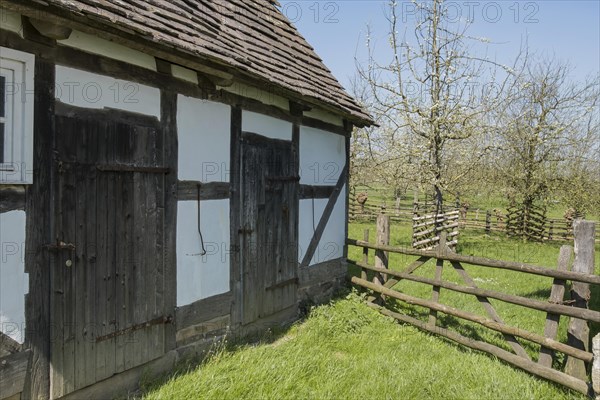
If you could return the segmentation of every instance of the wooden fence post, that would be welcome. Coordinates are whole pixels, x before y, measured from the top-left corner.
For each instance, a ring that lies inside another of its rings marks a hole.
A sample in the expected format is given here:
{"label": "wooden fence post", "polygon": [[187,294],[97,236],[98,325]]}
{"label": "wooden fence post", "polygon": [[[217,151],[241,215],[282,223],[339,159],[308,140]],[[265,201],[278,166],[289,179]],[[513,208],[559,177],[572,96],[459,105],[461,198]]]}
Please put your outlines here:
{"label": "wooden fence post", "polygon": [[593,338],[593,342],[592,346],[594,358],[593,357],[592,374],[592,380],[594,395],[596,400],[600,400],[600,333]]}
{"label": "wooden fence post", "polygon": [[486,214],[485,231],[486,235],[489,235],[491,231],[491,211],[487,209]]}
{"label": "wooden fence post", "polygon": [[[390,239],[390,219],[389,215],[380,214],[377,218],[377,235],[376,244],[381,245],[389,245]],[[375,255],[375,267],[388,269],[388,259],[389,253],[380,250],[376,250]],[[378,277],[377,275],[375,279],[381,279],[380,284],[383,285],[387,280],[387,275],[383,274],[385,275]]]}
{"label": "wooden fence post", "polygon": [[[368,255],[369,251],[368,247],[363,247],[363,262],[368,265]],[[366,242],[370,241],[369,240],[369,229],[365,229],[364,231],[363,240]],[[367,273],[366,269],[362,268],[361,271],[361,279],[366,280],[367,280]]]}
{"label": "wooden fence post", "polygon": [[[590,221],[578,220],[573,223],[575,240],[574,245],[575,258],[573,266],[573,272],[589,274],[594,274],[594,257],[595,223]],[[589,328],[586,320],[571,318],[568,329],[568,338],[567,343],[571,346],[585,351],[589,351]],[[588,283],[572,282],[571,299],[574,303],[574,307],[584,308],[588,308],[591,291]],[[585,381],[587,378],[585,363],[581,360],[576,359],[572,357],[568,357],[565,369],[567,374]]]}
{"label": "wooden fence post", "polygon": [[552,220],[550,220],[549,231],[548,238],[549,240],[553,240],[554,228],[554,221]]}
{"label": "wooden fence post", "polygon": [[[446,242],[447,234],[445,231],[441,231],[439,240],[436,251],[437,255],[441,256],[447,251],[446,246]],[[444,260],[439,258],[436,261],[435,281],[442,281],[443,266]],[[437,321],[437,312],[430,309],[430,313],[429,317],[428,326],[432,328],[435,328]],[[440,291],[440,286],[432,286],[432,301],[438,304]]]}
{"label": "wooden fence post", "polygon": [[[544,332],[544,336],[550,339],[556,339],[560,320],[560,314],[547,313]],[[550,303],[557,304],[563,303],[566,281],[561,279],[554,279],[549,300]],[[557,270],[562,271],[569,271],[570,263],[572,255],[572,247],[564,244],[560,249]],[[551,368],[555,354],[553,350],[546,347],[542,346],[539,353],[538,364]]]}

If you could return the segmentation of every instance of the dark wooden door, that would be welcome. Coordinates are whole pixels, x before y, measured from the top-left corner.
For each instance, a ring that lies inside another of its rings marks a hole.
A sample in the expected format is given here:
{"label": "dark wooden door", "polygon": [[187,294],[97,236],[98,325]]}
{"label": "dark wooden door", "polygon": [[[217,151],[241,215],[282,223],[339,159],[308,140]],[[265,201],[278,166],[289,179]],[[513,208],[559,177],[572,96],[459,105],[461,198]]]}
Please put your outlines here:
{"label": "dark wooden door", "polygon": [[48,250],[55,253],[56,263],[52,272],[52,309],[51,394],[54,399],[161,356],[165,353],[165,323],[169,322],[168,312],[174,305],[165,304],[164,211],[165,170],[163,166],[162,135],[156,119],[131,116],[131,120],[115,119],[104,113],[86,112],[86,117],[56,116],[57,150],[56,158],[57,180],[55,189],[56,231],[57,243],[48,244]]}
{"label": "dark wooden door", "polygon": [[254,134],[243,133],[241,155],[242,169],[241,212],[242,214],[240,228],[242,251],[242,318],[244,325],[292,307],[297,307],[298,240],[298,175],[290,142],[265,138]]}

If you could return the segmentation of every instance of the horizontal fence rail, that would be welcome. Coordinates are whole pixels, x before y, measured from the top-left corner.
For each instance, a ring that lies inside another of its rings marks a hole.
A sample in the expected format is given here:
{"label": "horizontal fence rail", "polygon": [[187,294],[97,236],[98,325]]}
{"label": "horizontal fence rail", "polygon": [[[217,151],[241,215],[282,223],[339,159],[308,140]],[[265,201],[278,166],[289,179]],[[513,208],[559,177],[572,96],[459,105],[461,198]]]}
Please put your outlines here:
{"label": "horizontal fence rail", "polygon": [[[458,254],[447,246],[447,232],[441,232],[438,245],[432,250],[421,250],[403,247],[389,246],[389,239],[379,233],[377,243],[369,243],[369,231],[365,231],[364,240],[346,239],[348,245],[362,248],[363,260],[348,260],[349,264],[361,269],[360,276],[351,276],[351,283],[372,293],[366,300],[368,305],[384,314],[428,332],[439,335],[471,348],[491,354],[502,360],[536,375],[585,394],[590,394],[591,386],[588,381],[587,368],[593,363],[598,365],[598,370],[594,369],[592,375],[599,378],[598,385],[600,389],[600,346],[597,353],[591,351],[587,322],[600,323],[600,311],[588,308],[591,293],[589,285],[600,285],[600,276],[594,275],[594,253],[595,223],[588,221],[577,221],[574,225],[574,234],[576,238],[573,268],[569,270],[572,248],[568,246],[562,246],[558,261],[558,268]],[[463,264],[506,270],[516,274],[525,273],[553,279],[549,300],[545,301],[499,291],[479,288],[474,280],[464,268]],[[546,313],[544,334],[535,333],[520,326],[512,326],[504,321],[489,299],[516,305],[527,309]],[[501,334],[513,352],[491,343],[473,339],[439,325],[437,312],[473,323]],[[439,302],[441,289],[474,296],[483,308],[487,317]],[[388,308],[389,299],[429,310],[429,320],[425,321]],[[431,287],[432,297],[427,299],[396,290],[395,286],[404,280]],[[419,257],[400,271],[389,268],[389,253]],[[442,279],[442,273],[445,263],[449,263],[465,283],[459,284]],[[567,344],[557,340],[560,316],[569,317]],[[418,269],[431,260],[435,262],[435,278],[430,278],[413,274]],[[536,363],[517,338],[539,345],[539,356]],[[554,351],[567,355],[564,371],[553,369]],[[568,282],[570,286],[571,301],[563,301]],[[375,265],[369,264],[369,250],[375,250]]]}
{"label": "horizontal fence rail", "polygon": [[379,245],[355,239],[347,239],[346,244],[355,246],[413,256],[433,257],[448,261],[455,261],[473,265],[517,271],[542,276],[594,284],[600,284],[600,276],[589,274],[555,270],[547,267],[524,263],[496,260],[482,257],[462,255],[451,251],[446,251],[439,253],[435,251],[429,251],[383,245]]}

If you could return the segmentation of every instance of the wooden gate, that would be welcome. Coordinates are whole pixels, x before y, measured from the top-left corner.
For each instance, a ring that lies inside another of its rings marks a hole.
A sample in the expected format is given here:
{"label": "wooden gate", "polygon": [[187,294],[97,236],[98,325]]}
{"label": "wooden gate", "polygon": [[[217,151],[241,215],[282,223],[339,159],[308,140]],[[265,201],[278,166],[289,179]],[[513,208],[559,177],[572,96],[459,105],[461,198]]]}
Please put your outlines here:
{"label": "wooden gate", "polygon": [[298,183],[297,168],[294,161],[291,142],[269,139],[251,133],[242,133],[241,159],[243,167],[240,204],[242,216],[240,229],[242,252],[242,321],[245,325],[296,305],[298,260],[297,238],[298,192]]}
{"label": "wooden gate", "polygon": [[165,324],[171,321],[168,311],[173,309],[174,304],[165,304],[164,219],[165,174],[169,171],[163,167],[162,134],[156,118],[142,117],[119,112],[85,111],[60,105],[56,119],[56,156],[57,180],[55,188],[56,243],[49,243],[46,248],[57,257],[51,280],[52,335],[51,360],[51,397],[57,398],[154,359],[165,353]]}

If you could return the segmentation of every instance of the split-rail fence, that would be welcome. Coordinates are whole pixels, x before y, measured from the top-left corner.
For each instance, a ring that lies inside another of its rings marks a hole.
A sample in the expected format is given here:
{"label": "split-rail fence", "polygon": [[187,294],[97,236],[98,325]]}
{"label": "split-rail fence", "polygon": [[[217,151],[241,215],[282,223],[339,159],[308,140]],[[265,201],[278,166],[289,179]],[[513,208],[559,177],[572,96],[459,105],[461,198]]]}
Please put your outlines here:
{"label": "split-rail fence", "polygon": [[[373,292],[367,300],[369,306],[401,322],[410,324],[424,331],[444,337],[467,347],[490,354],[506,362],[531,373],[585,394],[594,394],[588,375],[592,362],[597,365],[592,372],[595,392],[600,394],[600,333],[594,340],[594,352],[591,352],[588,323],[600,323],[600,312],[588,308],[591,294],[590,285],[600,286],[600,277],[594,273],[594,247],[595,223],[581,220],[574,223],[575,241],[575,255],[571,270],[570,266],[573,249],[566,245],[561,247],[557,268],[462,255],[455,252],[447,246],[445,232],[434,250],[427,251],[391,246],[385,242],[389,235],[378,232],[377,243],[369,243],[367,229],[364,240],[347,239],[347,245],[361,247],[363,251],[363,260],[348,260],[349,264],[359,267],[361,271],[360,276],[352,276],[351,281],[355,285]],[[478,287],[474,278],[468,273],[463,264],[513,271],[517,280],[519,274],[532,274],[553,279],[549,300],[545,301]],[[546,313],[544,335],[506,323],[489,299],[513,304]],[[502,334],[512,352],[490,343],[465,336],[440,324],[438,312],[477,324]],[[439,300],[441,289],[475,296],[484,309],[487,317],[443,304]],[[386,299],[391,299],[429,309],[429,319],[425,321],[391,309]],[[395,289],[396,284],[403,280],[431,286],[431,299],[412,296]],[[389,266],[389,252],[418,257],[415,261],[400,271]],[[412,273],[430,260],[436,260],[435,279],[419,276]],[[443,268],[448,262],[465,283],[461,285],[442,280]],[[568,340],[564,343],[557,340],[560,317],[569,317]],[[541,345],[535,361],[517,338]],[[557,351],[567,356],[564,370],[557,369],[555,361]],[[375,265],[368,264],[369,250],[375,251]],[[570,300],[565,300],[565,295],[570,287]],[[382,220],[386,217],[380,216],[378,226],[384,226]]]}

